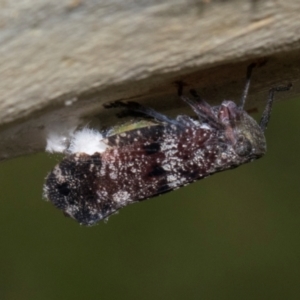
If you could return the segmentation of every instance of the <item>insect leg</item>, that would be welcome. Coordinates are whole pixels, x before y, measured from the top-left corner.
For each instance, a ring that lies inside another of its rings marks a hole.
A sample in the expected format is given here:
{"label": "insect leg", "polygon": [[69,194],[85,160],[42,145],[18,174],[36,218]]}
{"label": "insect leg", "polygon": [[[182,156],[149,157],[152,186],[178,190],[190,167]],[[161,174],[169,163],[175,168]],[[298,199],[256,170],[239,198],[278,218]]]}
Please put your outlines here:
{"label": "insect leg", "polygon": [[243,109],[247,98],[250,85],[251,77],[253,68],[256,66],[256,63],[251,63],[247,68],[246,79],[246,83],[243,92],[239,107],[242,109]]}
{"label": "insect leg", "polygon": [[202,107],[201,109],[201,104],[205,106],[209,110],[211,109],[210,105],[203,100],[197,93],[194,89],[190,90],[191,95],[195,98],[194,100],[186,96],[183,96],[183,88],[185,84],[181,81],[177,81],[176,84],[178,88],[178,95],[181,99],[182,100],[188,104],[198,116],[199,118],[203,119],[204,115],[202,114],[204,113]]}
{"label": "insect leg", "polygon": [[200,121],[204,123],[208,123],[214,127],[219,128],[220,126],[218,121],[211,106],[199,96],[196,90],[192,89],[190,90],[190,94],[195,98],[193,99],[182,95],[183,93],[183,89],[184,83],[180,81],[176,82],[176,83],[178,87],[178,94],[182,100],[188,104],[193,110],[196,114],[200,120]]}
{"label": "insect leg", "polygon": [[269,94],[267,104],[262,115],[261,119],[259,124],[263,132],[267,128],[268,122],[269,122],[272,109],[272,105],[274,100],[274,96],[275,92],[288,91],[292,86],[292,84],[290,82],[288,85],[284,86],[280,86],[273,88],[272,87],[269,91]]}
{"label": "insect leg", "polygon": [[166,122],[164,123],[179,125],[177,121],[173,119],[171,119],[149,107],[144,106],[136,102],[131,101],[125,102],[120,101],[116,101],[105,105],[105,108],[114,108],[121,107],[125,109],[125,113],[130,114],[130,112],[137,113],[139,113],[148,117],[155,119],[160,122]]}

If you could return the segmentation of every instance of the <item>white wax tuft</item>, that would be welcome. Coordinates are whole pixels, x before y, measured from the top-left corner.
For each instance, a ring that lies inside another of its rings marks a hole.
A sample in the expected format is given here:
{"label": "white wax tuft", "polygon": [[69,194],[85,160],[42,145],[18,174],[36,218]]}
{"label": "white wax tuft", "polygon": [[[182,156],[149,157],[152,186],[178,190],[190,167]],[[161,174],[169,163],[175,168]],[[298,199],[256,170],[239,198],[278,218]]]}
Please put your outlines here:
{"label": "white wax tuft", "polygon": [[82,128],[84,129],[77,131],[72,135],[69,148],[67,150],[71,153],[85,153],[89,155],[91,155],[97,152],[100,153],[104,152],[107,148],[108,146],[102,141],[103,137],[101,133],[100,132],[93,129],[86,128]]}
{"label": "white wax tuft", "polygon": [[66,151],[67,147],[68,137],[54,133],[50,133],[48,136],[47,140],[46,149],[44,149],[48,152],[53,153],[63,153]]}

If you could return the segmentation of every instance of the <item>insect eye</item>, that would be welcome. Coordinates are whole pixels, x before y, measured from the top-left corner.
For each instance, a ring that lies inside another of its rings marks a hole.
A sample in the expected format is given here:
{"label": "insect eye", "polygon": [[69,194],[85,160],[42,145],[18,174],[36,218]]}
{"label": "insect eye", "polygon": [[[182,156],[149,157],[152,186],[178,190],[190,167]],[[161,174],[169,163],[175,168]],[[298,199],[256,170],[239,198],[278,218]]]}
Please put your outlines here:
{"label": "insect eye", "polygon": [[238,139],[236,144],[235,145],[235,152],[240,156],[246,156],[250,154],[251,154],[252,150],[252,146],[250,142],[246,137],[242,136],[241,135]]}

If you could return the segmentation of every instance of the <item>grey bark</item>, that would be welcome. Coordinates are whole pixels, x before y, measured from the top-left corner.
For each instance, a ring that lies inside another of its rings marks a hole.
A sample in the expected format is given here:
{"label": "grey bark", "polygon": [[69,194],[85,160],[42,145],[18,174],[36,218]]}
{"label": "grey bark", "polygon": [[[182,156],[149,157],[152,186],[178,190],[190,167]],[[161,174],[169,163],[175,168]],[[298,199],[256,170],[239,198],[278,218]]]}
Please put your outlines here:
{"label": "grey bark", "polygon": [[263,66],[255,70],[247,104],[247,109],[255,109],[265,103],[268,89],[272,86],[289,82],[293,83],[293,91],[276,95],[277,99],[288,99],[299,96],[300,58],[300,0],[287,0],[283,1],[269,0],[222,1],[172,0],[159,1],[153,0],[107,0],[29,1],[0,0],[0,159],[44,151],[47,135],[53,131],[62,133],[78,126],[85,125],[102,127],[112,125],[117,121],[113,111],[103,110],[103,103],[119,99],[135,100],[171,115],[187,112],[184,105],[177,99],[174,81],[183,80],[190,87],[196,88],[211,104],[218,104],[224,99],[239,100],[243,88],[246,66],[253,61],[265,62]]}

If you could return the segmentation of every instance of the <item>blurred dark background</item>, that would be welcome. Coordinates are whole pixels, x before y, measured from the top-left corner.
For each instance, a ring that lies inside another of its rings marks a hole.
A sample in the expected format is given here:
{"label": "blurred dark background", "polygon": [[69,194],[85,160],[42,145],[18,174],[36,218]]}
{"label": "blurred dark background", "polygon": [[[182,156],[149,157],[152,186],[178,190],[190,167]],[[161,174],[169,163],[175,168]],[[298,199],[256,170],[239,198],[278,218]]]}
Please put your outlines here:
{"label": "blurred dark background", "polygon": [[183,299],[300,299],[300,184],[299,180],[300,164],[299,118],[300,98],[285,102],[276,103],[267,132],[268,151],[265,157],[253,163],[242,166],[234,170],[223,172],[168,194],[125,208],[106,222],[90,228],[82,227],[48,203],[42,200],[42,188],[45,176],[58,161],[57,157],[42,153],[38,155],[20,158],[0,163],[0,234],[1,238],[0,257],[0,300],[31,299]]}

